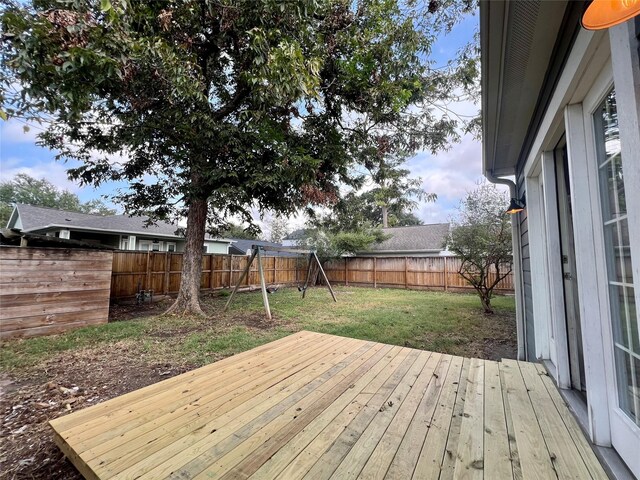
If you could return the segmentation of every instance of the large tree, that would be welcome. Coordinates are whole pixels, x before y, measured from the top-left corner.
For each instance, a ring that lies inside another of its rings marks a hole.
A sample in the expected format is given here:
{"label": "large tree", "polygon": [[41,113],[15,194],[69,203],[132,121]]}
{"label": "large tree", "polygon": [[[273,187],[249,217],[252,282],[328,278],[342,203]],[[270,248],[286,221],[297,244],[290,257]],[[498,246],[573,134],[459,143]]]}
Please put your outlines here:
{"label": "large tree", "polygon": [[509,198],[506,192],[499,190],[495,185],[483,183],[465,197],[460,204],[458,214],[453,220],[447,246],[450,251],[460,257],[461,263],[458,273],[469,282],[479,295],[485,313],[493,313],[491,302],[494,289],[512,270],[512,251],[511,220],[505,212],[509,203]]}
{"label": "large tree", "polygon": [[68,190],[58,188],[47,180],[34,178],[24,173],[19,173],[10,180],[0,183],[0,224],[4,226],[8,221],[14,205],[18,203],[26,204],[99,215],[115,215],[116,211],[110,208],[100,199],[94,199],[83,203],[76,194]]}
{"label": "large tree", "polygon": [[[93,185],[112,180],[126,181],[130,187],[116,197],[130,213],[142,209],[161,219],[187,216],[187,229],[181,286],[172,313],[202,313],[198,301],[204,231],[224,227],[224,219],[233,216],[251,221],[251,207],[287,214],[300,207],[335,202],[338,182],[350,183],[349,166],[364,159],[365,146],[385,150],[389,142],[402,151],[442,148],[458,134],[456,120],[437,113],[430,106],[449,97],[456,88],[474,84],[475,59],[463,55],[464,64],[433,69],[427,56],[436,37],[474,7],[471,1],[459,0],[423,3],[412,0],[292,0],[183,0],[142,2],[126,0],[34,0],[30,7],[14,2],[2,12],[3,41],[2,66],[4,111],[10,116],[47,117],[46,132],[40,135],[40,143],[59,152],[59,158],[81,160],[82,166],[70,170],[71,177]],[[126,162],[113,161],[116,153],[124,154]]]}

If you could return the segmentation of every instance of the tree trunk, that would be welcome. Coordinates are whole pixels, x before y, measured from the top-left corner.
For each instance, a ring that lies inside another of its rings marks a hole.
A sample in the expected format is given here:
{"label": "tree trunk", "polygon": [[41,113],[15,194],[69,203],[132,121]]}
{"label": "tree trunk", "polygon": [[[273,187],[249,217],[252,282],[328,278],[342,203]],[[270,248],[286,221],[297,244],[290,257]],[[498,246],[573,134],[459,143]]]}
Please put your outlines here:
{"label": "tree trunk", "polygon": [[388,226],[388,209],[386,205],[382,205],[381,210],[382,208],[382,218],[383,228],[387,228]]}
{"label": "tree trunk", "polygon": [[493,314],[494,312],[493,308],[491,306],[491,295],[486,292],[481,292],[480,295],[482,306],[483,304],[484,312],[487,314]]}
{"label": "tree trunk", "polygon": [[183,256],[182,274],[180,286],[177,298],[173,305],[164,314],[191,315],[206,316],[200,305],[199,298],[202,269],[203,245],[205,233],[208,205],[206,199],[195,199],[190,202],[188,212],[185,250]]}

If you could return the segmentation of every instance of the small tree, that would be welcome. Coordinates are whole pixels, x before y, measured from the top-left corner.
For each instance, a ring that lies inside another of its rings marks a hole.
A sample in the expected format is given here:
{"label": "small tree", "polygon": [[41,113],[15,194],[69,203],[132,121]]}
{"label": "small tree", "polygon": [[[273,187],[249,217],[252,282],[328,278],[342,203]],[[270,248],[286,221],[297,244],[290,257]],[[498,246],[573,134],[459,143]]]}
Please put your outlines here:
{"label": "small tree", "polygon": [[485,313],[494,313],[491,303],[494,289],[512,270],[512,247],[510,218],[505,213],[509,197],[492,185],[484,183],[467,195],[461,202],[458,215],[452,220],[452,228],[448,240],[448,249],[460,257],[462,261],[458,273],[472,285],[480,297]]}

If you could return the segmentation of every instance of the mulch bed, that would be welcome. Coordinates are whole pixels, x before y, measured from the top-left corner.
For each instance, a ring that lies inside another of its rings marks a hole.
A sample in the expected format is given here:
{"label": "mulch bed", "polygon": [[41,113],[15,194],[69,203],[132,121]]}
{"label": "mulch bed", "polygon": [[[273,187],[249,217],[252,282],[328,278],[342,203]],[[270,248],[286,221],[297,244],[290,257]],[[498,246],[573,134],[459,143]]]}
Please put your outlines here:
{"label": "mulch bed", "polygon": [[83,478],[53,442],[48,421],[61,416],[188,371],[192,366],[175,366],[164,364],[148,365],[139,360],[139,356],[123,342],[113,345],[58,354],[43,365],[29,371],[28,376],[0,377],[2,392],[0,399],[0,479],[40,479],[73,480]]}

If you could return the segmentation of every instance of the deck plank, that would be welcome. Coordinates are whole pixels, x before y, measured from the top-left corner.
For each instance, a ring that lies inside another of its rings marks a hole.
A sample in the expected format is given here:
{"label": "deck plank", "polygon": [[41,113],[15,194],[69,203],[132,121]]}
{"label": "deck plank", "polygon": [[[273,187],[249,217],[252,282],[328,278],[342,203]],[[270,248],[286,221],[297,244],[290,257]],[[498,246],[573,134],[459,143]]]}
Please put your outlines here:
{"label": "deck plank", "polygon": [[[357,478],[359,474],[370,458],[377,445],[379,445],[393,420],[408,411],[413,417],[410,395],[416,383],[420,382],[418,389],[431,379],[434,367],[430,366],[425,372],[425,366],[432,355],[431,352],[422,352],[385,403],[375,412],[372,420],[334,472],[331,478],[348,480]],[[399,422],[405,421],[401,417]]]}
{"label": "deck plank", "polygon": [[375,447],[358,478],[365,479],[371,479],[384,478],[392,462],[408,428],[415,416],[425,394],[431,384],[437,381],[439,369],[443,355],[434,352],[428,360],[419,377],[413,385],[410,392],[382,437]]}
{"label": "deck plank", "polygon": [[[144,466],[137,463],[145,460],[147,466],[157,458],[170,458],[206,437],[214,431],[220,439],[224,433],[232,433],[271,408],[274,404],[282,402],[334,366],[329,360],[340,363],[347,359],[358,356],[368,349],[368,345],[361,345],[358,350],[349,352],[349,348],[356,345],[336,342],[330,351],[325,350],[307,360],[308,366],[285,378],[272,379],[268,387],[244,402],[238,404],[231,402],[216,407],[212,402],[198,405],[197,409],[166,423],[160,427],[132,439],[126,444],[122,445],[123,452],[119,458],[113,450],[100,459],[107,461],[104,471],[114,473],[121,472],[142,474]],[[109,464],[109,460],[118,462],[114,465]],[[182,414],[181,410],[171,414]]]}
{"label": "deck plank", "polygon": [[606,474],[552,381],[540,365],[508,360],[497,362],[459,357],[310,332],[301,332],[50,422],[57,445],[86,478],[101,480],[130,479],[295,479],[457,479],[607,479]]}
{"label": "deck plank", "polygon": [[502,387],[498,363],[493,361],[485,360],[484,393],[484,472],[491,472],[491,477],[497,480],[503,480],[513,479],[513,473],[508,436],[506,416],[502,393]]}
{"label": "deck plank", "polygon": [[517,444],[520,463],[524,479],[542,479],[546,480],[558,478],[551,460],[551,456],[546,446],[544,435],[540,427],[517,362],[513,360],[503,360],[500,365],[505,383],[508,401],[510,406],[514,432]]}
{"label": "deck plank", "polygon": [[[411,478],[415,469],[425,439],[430,432],[439,428],[439,422],[434,415],[435,410],[446,404],[450,404],[446,396],[448,392],[455,394],[461,371],[463,358],[459,357],[444,356],[436,373],[437,377],[434,382],[430,383],[424,394],[418,409],[407,430],[386,474],[385,478],[392,480],[399,480]],[[443,452],[448,428],[448,422],[442,445]],[[438,462],[438,471],[442,456]],[[451,415],[449,413],[448,418],[450,422]]]}
{"label": "deck plank", "polygon": [[243,362],[255,364],[263,353],[287,349],[292,351],[297,349],[297,343],[304,342],[313,337],[320,339],[322,335],[311,332],[303,331],[269,343],[248,351],[243,352],[172,378],[148,386],[99,404],[85,408],[73,414],[54,419],[50,423],[57,430],[68,431],[75,427],[83,425],[90,420],[103,416],[119,408],[130,407],[134,402],[148,398],[158,393],[162,393],[175,386],[193,383],[208,376],[214,371],[217,375],[222,374],[225,370]]}
{"label": "deck plank", "polygon": [[405,361],[396,366],[395,370],[389,378],[375,393],[367,404],[328,449],[323,454],[313,466],[304,478],[311,479],[323,479],[330,478],[373,419],[377,413],[387,402],[392,394],[400,384],[420,355],[419,351],[408,351]]}
{"label": "deck plank", "polygon": [[[177,438],[175,432],[186,426],[197,428],[194,422],[212,421],[226,413],[233,406],[255,397],[273,385],[291,381],[295,375],[329,356],[340,354],[342,345],[348,347],[353,344],[346,342],[325,343],[314,348],[310,348],[293,363],[277,363],[269,370],[257,370],[261,375],[247,375],[242,378],[242,383],[230,382],[226,387],[220,388],[210,387],[203,389],[184,390],[177,392],[172,390],[175,400],[167,401],[165,406],[149,411],[150,405],[139,409],[147,414],[144,422],[138,417],[123,414],[122,418],[135,419],[129,424],[121,424],[122,428],[111,427],[120,434],[114,437],[110,430],[111,439],[100,437],[101,443],[95,441],[76,443],[76,449],[84,448],[83,457],[90,461],[98,457],[107,464],[113,457],[122,461],[123,455],[130,454],[142,445],[148,451],[157,445],[158,436],[170,434],[173,439]],[[87,435],[75,437],[76,442]]]}
{"label": "deck plank", "polygon": [[209,466],[206,462],[207,458],[214,461],[227,453],[280,417],[294,405],[309,395],[316,393],[323,384],[342,378],[340,374],[344,369],[348,372],[357,371],[368,366],[371,361],[384,353],[386,347],[375,345],[363,353],[358,355],[355,360],[340,362],[322,375],[279,402],[269,400],[267,405],[268,409],[252,419],[245,418],[240,421],[236,421],[229,427],[214,431],[204,430],[202,434],[198,436],[195,443],[192,438],[187,447],[179,451],[179,455],[172,457],[160,456],[165,460],[141,477],[150,479],[161,478],[165,475],[182,476],[189,478],[194,474]]}
{"label": "deck plank", "polygon": [[[330,407],[315,419],[262,465],[250,478],[255,479],[268,479],[280,476],[284,478],[298,478],[306,473],[320,455],[339,434],[355,415],[345,414],[351,403],[357,403],[364,406],[371,397],[372,393],[360,393],[370,382],[380,378],[387,378],[389,374],[385,367],[399,354],[401,347],[394,347],[388,354],[362,377]],[[361,410],[358,406],[357,411]]]}
{"label": "deck plank", "polygon": [[455,459],[454,478],[462,480],[482,480],[484,475],[484,436],[483,432],[484,424],[484,360],[471,359],[464,406],[460,427],[460,438]]}
{"label": "deck plank", "polygon": [[588,469],[591,476],[594,480],[608,480],[608,476],[602,466],[599,462],[593,450],[584,435],[577,421],[570,411],[554,384],[552,379],[548,375],[542,364],[535,364],[544,385],[557,410],[560,415],[571,438],[579,452],[582,459]]}
{"label": "deck plank", "polygon": [[269,425],[267,431],[262,431],[263,436],[258,439],[254,437],[248,438],[233,451],[228,453],[218,461],[206,467],[196,478],[200,476],[207,478],[236,478],[247,477],[254,473],[264,462],[298,433],[343,393],[353,385],[356,380],[383,358],[388,350],[381,350],[379,355],[370,359],[355,370],[352,366],[346,374],[335,375],[324,385],[312,393],[299,404],[292,407],[286,416]]}
{"label": "deck plank", "polygon": [[540,378],[540,374],[532,363],[517,362],[521,372],[542,432],[544,436],[554,467],[561,479],[590,479],[590,473],[565,426],[560,415]]}

